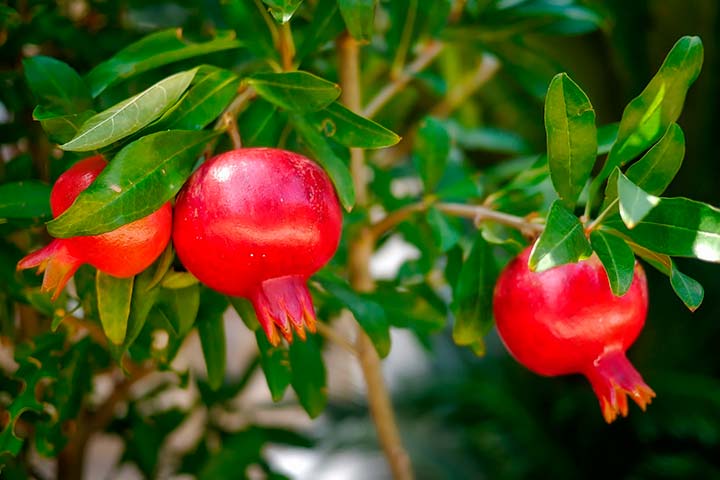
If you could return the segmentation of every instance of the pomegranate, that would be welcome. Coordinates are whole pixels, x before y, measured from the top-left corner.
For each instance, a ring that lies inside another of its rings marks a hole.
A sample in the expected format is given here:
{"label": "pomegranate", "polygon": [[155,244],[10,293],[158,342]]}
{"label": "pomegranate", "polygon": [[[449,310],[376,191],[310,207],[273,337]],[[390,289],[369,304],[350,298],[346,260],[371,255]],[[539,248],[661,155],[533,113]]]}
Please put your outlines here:
{"label": "pomegranate", "polygon": [[529,247],[510,263],[501,274],[495,288],[493,308],[499,334],[510,353],[522,364],[538,374],[552,376],[579,372],[588,378],[599,401],[604,418],[610,424],[620,412],[625,417],[628,412],[627,394],[644,410],[655,395],[628,360],[624,351],[635,341],[643,327],[648,307],[648,293],[644,269],[636,262],[632,286],[622,297],[615,296],[611,291],[606,272],[596,255],[578,263],[559,266],[542,272],[531,272],[528,267],[528,259],[531,251]]}
{"label": "pomegranate", "polygon": [[277,329],[289,343],[293,340],[293,328],[300,338],[305,339],[304,326],[315,332],[315,313],[306,284],[307,278],[327,263],[337,249],[341,233],[342,214],[332,183],[324,171],[310,159],[290,151],[268,148],[245,148],[226,152],[209,159],[189,178],[177,198],[174,219],[173,240],[178,255],[185,267],[203,283],[224,294],[248,298],[252,302],[259,320],[270,342],[276,346],[280,340]]}
{"label": "pomegranate", "polygon": [[[97,235],[54,239],[49,245],[28,255],[19,261],[17,270],[39,267],[38,273],[44,272],[42,291],[53,291],[52,300],[56,299],[68,281],[79,267],[86,263],[110,275],[118,277],[128,277],[138,274],[152,264],[169,243],[171,233],[172,211],[169,201],[152,214],[111,231]],[[79,194],[91,184],[107,164],[103,156],[99,155],[81,160],[59,176],[51,191],[50,200],[52,213],[55,218],[69,208]]]}

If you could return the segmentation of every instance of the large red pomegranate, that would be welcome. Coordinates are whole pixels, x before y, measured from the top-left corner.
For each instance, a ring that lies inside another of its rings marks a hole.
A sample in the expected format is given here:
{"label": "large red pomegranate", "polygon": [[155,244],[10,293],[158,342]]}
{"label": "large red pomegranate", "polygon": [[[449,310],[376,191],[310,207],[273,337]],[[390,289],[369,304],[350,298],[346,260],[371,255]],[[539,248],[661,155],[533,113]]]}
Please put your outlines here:
{"label": "large red pomegranate", "polygon": [[509,351],[519,362],[538,374],[551,376],[575,373],[584,374],[589,380],[599,400],[604,419],[610,424],[620,412],[625,417],[628,411],[627,394],[644,410],[655,395],[628,360],[624,351],[635,341],[643,327],[648,307],[648,294],[644,269],[636,262],[633,281],[629,290],[620,298],[612,293],[606,273],[600,261],[595,255],[581,262],[559,266],[539,273],[529,271],[528,260],[531,251],[529,247],[510,263],[501,274],[494,291],[494,313],[499,334]]}
{"label": "large red pomegranate", "polygon": [[304,324],[311,332],[315,332],[315,314],[306,283],[308,277],[318,270],[335,254],[341,234],[342,213],[332,184],[325,172],[310,159],[290,151],[268,148],[244,148],[223,153],[207,160],[188,180],[177,198],[174,219],[173,240],[178,255],[185,267],[202,282],[219,292],[250,299],[271,344],[277,345],[280,340],[277,330],[290,342],[293,328],[301,338],[305,337]]}
{"label": "large red pomegranate", "polygon": [[[39,272],[44,272],[42,291],[54,291],[52,298],[55,300],[67,282],[81,265],[86,263],[110,275],[118,277],[128,277],[138,274],[149,266],[162,252],[169,242],[171,233],[172,213],[169,201],[152,214],[103,234],[59,239],[54,239],[49,245],[26,256],[17,265],[18,270],[39,267]],[[99,155],[84,159],[76,163],[59,177],[53,187],[50,197],[51,210],[55,218],[70,207],[78,195],[91,184],[108,163]]]}

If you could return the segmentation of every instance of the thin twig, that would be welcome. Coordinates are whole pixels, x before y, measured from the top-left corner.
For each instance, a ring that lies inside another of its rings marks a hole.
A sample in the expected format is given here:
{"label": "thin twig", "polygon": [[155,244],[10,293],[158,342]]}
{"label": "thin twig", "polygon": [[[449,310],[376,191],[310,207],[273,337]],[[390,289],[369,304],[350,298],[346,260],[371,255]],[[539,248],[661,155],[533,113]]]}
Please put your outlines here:
{"label": "thin twig", "polygon": [[359,355],[355,347],[352,343],[337,332],[330,326],[318,321],[315,325],[319,333],[329,340],[356,356]]}
{"label": "thin twig", "polygon": [[430,115],[440,118],[446,118],[457,108],[461,105],[476,91],[494,76],[500,67],[500,63],[497,58],[489,54],[484,54],[478,66],[463,79],[458,85],[451,89],[447,96],[431,110]]}
{"label": "thin twig", "polygon": [[616,198],[599,214],[597,218],[592,221],[585,229],[586,232],[591,232],[601,224],[609,214],[613,212],[614,208],[619,202],[619,198]]}
{"label": "thin twig", "polygon": [[525,218],[497,211],[482,205],[471,205],[452,203],[439,203],[434,205],[438,210],[446,214],[456,216],[473,219],[476,225],[483,221],[489,220],[518,229],[522,232],[536,234],[541,233],[545,227],[543,224],[529,221]]}
{"label": "thin twig", "polygon": [[382,89],[366,106],[362,113],[366,117],[370,118],[376,115],[383,106],[390,100],[408,83],[413,79],[415,75],[427,67],[439,54],[443,48],[442,42],[434,40],[425,46],[425,47],[412,63],[411,63],[391,82]]}
{"label": "thin twig", "polygon": [[419,202],[403,206],[403,207],[391,212],[379,221],[370,225],[368,230],[375,241],[384,235],[389,230],[406,220],[415,213],[425,211],[428,207],[428,203],[424,202]]}
{"label": "thin twig", "polygon": [[284,71],[294,70],[294,59],[296,51],[290,26],[290,22],[286,22],[281,25],[279,33],[279,52],[281,56],[282,67]]}

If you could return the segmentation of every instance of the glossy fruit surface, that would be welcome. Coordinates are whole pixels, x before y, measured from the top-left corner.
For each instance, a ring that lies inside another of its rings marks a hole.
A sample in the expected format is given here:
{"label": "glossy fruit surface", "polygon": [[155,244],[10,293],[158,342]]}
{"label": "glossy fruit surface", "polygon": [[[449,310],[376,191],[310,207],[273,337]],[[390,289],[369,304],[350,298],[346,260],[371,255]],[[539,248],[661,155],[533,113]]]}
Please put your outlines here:
{"label": "glossy fruit surface", "polygon": [[268,148],[246,148],[226,152],[209,159],[188,180],[177,198],[174,221],[173,240],[178,255],[187,269],[208,286],[225,294],[248,298],[253,302],[258,318],[271,342],[276,345],[280,339],[277,329],[289,342],[292,338],[292,329],[304,338],[304,324],[314,332],[315,314],[306,284],[307,278],[328,262],[337,248],[341,234],[342,214],[332,183],[323,170],[310,159],[290,151]]}
{"label": "glossy fruit surface", "polygon": [[[128,277],[138,274],[152,264],[168,244],[171,233],[172,211],[169,201],[152,214],[111,231],[97,235],[55,239],[47,246],[26,256],[18,264],[18,269],[39,267],[39,272],[44,272],[42,290],[53,291],[53,299],[57,297],[69,279],[81,265],[87,263],[105,273],[118,277]],[[79,161],[61,175],[53,186],[50,197],[50,201],[53,217],[57,217],[71,206],[77,196],[91,184],[108,163],[102,156],[94,156]]]}
{"label": "glossy fruit surface", "polygon": [[618,297],[612,293],[606,273],[599,259],[594,255],[588,259],[574,264],[567,264],[541,272],[531,272],[528,267],[528,259],[531,251],[529,247],[510,263],[501,274],[495,288],[493,308],[499,334],[509,351],[519,362],[538,374],[551,376],[574,373],[584,374],[590,381],[599,400],[603,415],[607,422],[613,421],[618,414],[628,415],[627,394],[643,409],[655,395],[625,356],[625,352],[637,338],[644,325],[648,306],[648,294],[645,274],[641,266],[636,263],[633,282],[625,295]]}

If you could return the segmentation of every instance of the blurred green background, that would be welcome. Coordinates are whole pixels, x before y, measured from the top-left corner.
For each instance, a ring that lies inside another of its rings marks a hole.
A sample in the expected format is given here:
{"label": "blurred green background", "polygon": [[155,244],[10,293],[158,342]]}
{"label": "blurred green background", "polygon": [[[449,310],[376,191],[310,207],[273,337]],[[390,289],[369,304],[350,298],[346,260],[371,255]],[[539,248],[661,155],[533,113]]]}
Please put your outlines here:
{"label": "blurred green background", "polygon": [[[691,314],[674,295],[666,278],[647,268],[652,302],[645,330],[628,356],[658,395],[644,415],[632,404],[630,417],[605,425],[595,398],[584,377],[541,378],[525,370],[510,358],[492,332],[486,357],[479,358],[453,344],[449,328],[426,344],[427,367],[421,374],[403,375],[401,360],[387,366],[397,370],[392,388],[401,427],[418,479],[523,478],[720,478],[720,272],[716,265],[678,261],[680,269],[705,285],[706,297],[701,309]],[[716,0],[591,0],[585,1],[605,17],[603,29],[568,37],[533,32],[523,35],[523,42],[557,68],[567,71],[586,91],[597,111],[598,125],[619,120],[624,105],[642,90],[676,40],[684,35],[700,35],[705,46],[705,63],[700,77],[690,91],[680,123],[688,140],[684,166],[671,186],[667,196],[684,195],[720,206],[719,146],[720,86],[720,3]],[[45,148],[40,127],[31,117],[33,102],[20,74],[20,61],[30,48],[63,59],[83,73],[116,52],[120,47],[159,27],[182,26],[189,32],[201,32],[224,21],[216,1],[189,0],[167,2],[122,1],[92,2],[93,15],[80,15],[75,10],[87,2],[10,2],[20,12],[34,12],[20,22],[4,16],[0,50],[0,100],[14,120],[0,125],[0,143],[9,144],[27,135],[32,148]],[[456,115],[465,121],[477,121],[519,133],[537,152],[545,149],[541,98],[519,84],[512,68],[505,68]],[[324,421],[317,427],[318,451],[329,458],[346,450],[377,452],[374,432],[363,401],[332,400]],[[505,156],[476,152],[478,166],[503,162]],[[488,3],[470,0],[469,5]],[[18,172],[3,172],[9,178]]]}

